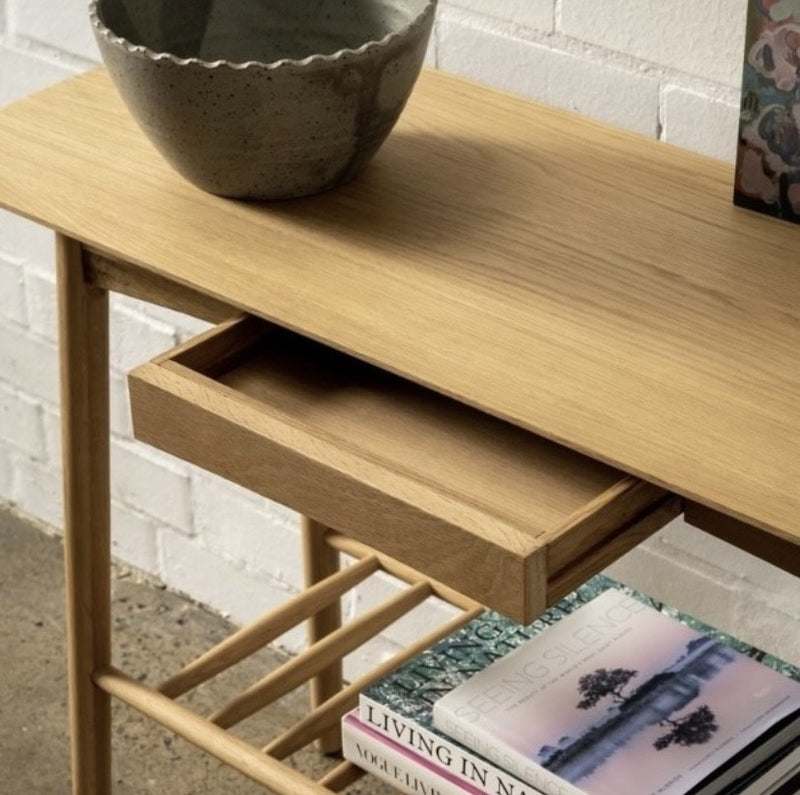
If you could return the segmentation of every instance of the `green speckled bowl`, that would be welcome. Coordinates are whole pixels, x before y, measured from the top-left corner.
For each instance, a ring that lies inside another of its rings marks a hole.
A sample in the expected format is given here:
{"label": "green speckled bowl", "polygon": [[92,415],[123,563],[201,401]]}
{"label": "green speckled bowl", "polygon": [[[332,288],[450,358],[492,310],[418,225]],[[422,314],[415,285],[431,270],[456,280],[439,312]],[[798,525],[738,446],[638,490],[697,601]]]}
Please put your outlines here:
{"label": "green speckled bowl", "polygon": [[156,148],[177,171],[201,189],[223,196],[252,199],[291,198],[320,192],[346,182],[358,173],[383,143],[403,110],[421,68],[433,23],[436,0],[89,0],[90,19],[104,61],[126,105]]}

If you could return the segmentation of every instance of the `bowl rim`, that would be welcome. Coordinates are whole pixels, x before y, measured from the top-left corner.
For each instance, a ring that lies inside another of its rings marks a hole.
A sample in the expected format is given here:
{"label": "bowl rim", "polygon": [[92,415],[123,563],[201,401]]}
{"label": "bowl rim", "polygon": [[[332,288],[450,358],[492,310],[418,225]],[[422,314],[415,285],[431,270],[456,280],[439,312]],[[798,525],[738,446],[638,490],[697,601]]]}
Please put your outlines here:
{"label": "bowl rim", "polygon": [[412,30],[425,24],[435,11],[438,0],[428,0],[419,14],[407,24],[379,39],[368,40],[357,48],[342,48],[330,54],[314,53],[302,59],[284,58],[269,62],[256,60],[238,62],[225,59],[210,61],[195,57],[182,58],[168,52],[160,52],[143,45],[135,44],[124,37],[116,34],[99,18],[98,7],[102,0],[89,0],[88,5],[90,23],[95,33],[111,44],[119,46],[132,55],[142,56],[155,62],[168,61],[180,66],[195,65],[209,69],[226,68],[239,70],[259,68],[269,70],[288,67],[301,69],[328,64],[334,64],[342,60],[361,56],[372,50],[384,49],[394,40],[408,35]]}

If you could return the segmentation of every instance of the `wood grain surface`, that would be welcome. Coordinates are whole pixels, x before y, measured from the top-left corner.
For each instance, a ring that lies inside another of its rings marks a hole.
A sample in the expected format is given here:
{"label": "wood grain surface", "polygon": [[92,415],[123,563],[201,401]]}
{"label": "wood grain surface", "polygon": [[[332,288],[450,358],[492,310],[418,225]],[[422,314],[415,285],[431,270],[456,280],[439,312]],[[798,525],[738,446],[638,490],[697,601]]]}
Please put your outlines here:
{"label": "wood grain surface", "polygon": [[168,169],[132,121],[100,69],[29,98],[0,112],[0,204],[87,243],[95,250],[149,270],[223,303],[247,310],[464,401],[792,542],[800,539],[800,228],[731,206],[732,167],[436,72],[424,73],[397,128],[365,174],[347,187],[318,197],[282,203],[246,204],[203,194]]}

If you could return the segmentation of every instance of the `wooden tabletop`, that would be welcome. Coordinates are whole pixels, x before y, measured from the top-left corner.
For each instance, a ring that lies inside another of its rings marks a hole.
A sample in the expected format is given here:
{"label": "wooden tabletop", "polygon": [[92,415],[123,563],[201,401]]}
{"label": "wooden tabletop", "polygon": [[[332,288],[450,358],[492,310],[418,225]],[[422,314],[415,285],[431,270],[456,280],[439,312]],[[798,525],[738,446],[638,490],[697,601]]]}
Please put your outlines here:
{"label": "wooden tabletop", "polygon": [[237,202],[203,194],[174,173],[151,148],[121,104],[104,71],[97,69],[0,111],[0,204],[92,246],[425,384],[789,540],[800,541],[800,228],[732,206],[731,166],[435,72],[424,73],[396,130],[366,172],[351,185],[322,196],[268,205]]}

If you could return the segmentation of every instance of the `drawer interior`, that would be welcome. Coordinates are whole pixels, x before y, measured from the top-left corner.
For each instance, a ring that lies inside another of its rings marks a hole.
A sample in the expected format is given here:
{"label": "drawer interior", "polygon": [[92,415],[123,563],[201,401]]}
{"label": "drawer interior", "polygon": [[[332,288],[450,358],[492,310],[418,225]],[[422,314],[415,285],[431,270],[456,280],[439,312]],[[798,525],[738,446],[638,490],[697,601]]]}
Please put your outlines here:
{"label": "drawer interior", "polygon": [[405,561],[482,602],[525,620],[660,526],[678,511],[674,500],[662,490],[464,404],[288,330],[250,317],[229,322],[132,373],[131,401],[137,437],[220,474]]}

